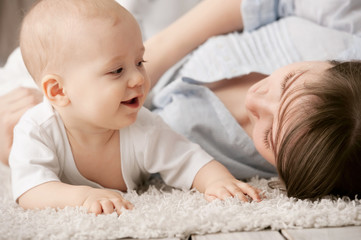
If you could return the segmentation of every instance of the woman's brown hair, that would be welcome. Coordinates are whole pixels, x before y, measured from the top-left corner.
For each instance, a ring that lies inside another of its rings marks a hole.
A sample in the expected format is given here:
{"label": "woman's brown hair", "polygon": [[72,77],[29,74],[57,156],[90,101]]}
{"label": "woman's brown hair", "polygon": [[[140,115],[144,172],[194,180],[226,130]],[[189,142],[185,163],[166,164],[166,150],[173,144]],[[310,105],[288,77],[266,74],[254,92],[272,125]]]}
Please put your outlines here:
{"label": "woman's brown hair", "polygon": [[[341,62],[331,61],[333,66],[326,71],[319,81],[314,81],[304,86],[302,90],[292,94],[292,102],[302,96],[310,96],[309,101],[305,101],[301,109],[294,109],[290,103],[282,107],[280,114],[280,125],[276,139],[277,146],[275,150],[277,169],[281,180],[285,186],[289,197],[296,197],[302,199],[316,199],[326,195],[347,196],[351,198],[361,194],[361,61]],[[282,130],[286,133],[280,139],[280,132],[285,122],[294,119],[295,114],[298,118],[293,121],[289,128]],[[289,118],[292,113],[293,117]]]}

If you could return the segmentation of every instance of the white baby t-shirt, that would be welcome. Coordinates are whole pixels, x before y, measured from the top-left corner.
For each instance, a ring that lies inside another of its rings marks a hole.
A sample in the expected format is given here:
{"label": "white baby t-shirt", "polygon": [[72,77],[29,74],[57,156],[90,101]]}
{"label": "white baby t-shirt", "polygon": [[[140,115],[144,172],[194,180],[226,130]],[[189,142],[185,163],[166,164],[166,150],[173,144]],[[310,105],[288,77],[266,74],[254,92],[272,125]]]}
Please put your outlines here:
{"label": "white baby t-shirt", "polygon": [[[149,178],[150,174],[159,173],[166,184],[179,188],[190,188],[199,169],[213,158],[198,146],[175,132],[158,116],[145,108],[141,108],[135,123],[119,130],[122,175],[128,189],[133,189]],[[14,200],[18,199],[22,194],[34,187],[50,181],[59,181],[74,185],[85,185],[93,187],[102,188],[102,186],[83,177],[76,167],[63,122],[61,118],[48,101],[43,102],[25,113],[15,128],[13,145],[9,159],[11,170],[13,194]]]}

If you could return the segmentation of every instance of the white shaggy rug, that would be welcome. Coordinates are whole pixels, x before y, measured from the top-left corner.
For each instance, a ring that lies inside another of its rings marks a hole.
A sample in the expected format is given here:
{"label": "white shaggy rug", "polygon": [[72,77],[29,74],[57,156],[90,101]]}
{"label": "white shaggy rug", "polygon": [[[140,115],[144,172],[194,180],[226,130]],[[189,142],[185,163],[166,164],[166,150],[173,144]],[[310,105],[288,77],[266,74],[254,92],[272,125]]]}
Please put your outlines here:
{"label": "white shaggy rug", "polygon": [[361,225],[361,200],[352,201],[345,199],[332,200],[331,198],[325,198],[317,202],[304,201],[288,198],[278,190],[273,190],[269,188],[265,179],[252,179],[250,183],[263,190],[266,198],[261,203],[242,203],[235,199],[230,199],[226,201],[214,201],[209,203],[204,200],[202,194],[194,191],[185,191],[166,188],[159,181],[155,181],[141,193],[133,191],[125,194],[125,198],[135,204],[135,209],[125,212],[119,216],[115,214],[107,215],[98,215],[88,214],[81,208],[73,208],[69,207],[61,210],[48,209],[42,210],[23,210],[12,201],[10,183],[10,172],[8,168],[0,164],[0,239],[111,239],[129,237],[138,238],[185,237],[191,234],[200,234],[237,231],[254,231],[267,228],[275,230],[291,228],[316,228],[332,226]]}

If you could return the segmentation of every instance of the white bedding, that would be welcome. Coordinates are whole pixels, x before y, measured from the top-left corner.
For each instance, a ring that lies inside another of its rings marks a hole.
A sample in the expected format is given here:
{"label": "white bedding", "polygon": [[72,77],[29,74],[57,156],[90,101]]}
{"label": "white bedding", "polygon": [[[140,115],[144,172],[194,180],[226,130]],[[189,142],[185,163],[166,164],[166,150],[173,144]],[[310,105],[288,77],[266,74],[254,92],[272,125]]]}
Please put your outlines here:
{"label": "white bedding", "polygon": [[31,77],[26,68],[22,59],[20,49],[18,48],[13,51],[13,52],[9,57],[4,67],[0,67],[0,96],[20,86],[37,88],[37,87]]}

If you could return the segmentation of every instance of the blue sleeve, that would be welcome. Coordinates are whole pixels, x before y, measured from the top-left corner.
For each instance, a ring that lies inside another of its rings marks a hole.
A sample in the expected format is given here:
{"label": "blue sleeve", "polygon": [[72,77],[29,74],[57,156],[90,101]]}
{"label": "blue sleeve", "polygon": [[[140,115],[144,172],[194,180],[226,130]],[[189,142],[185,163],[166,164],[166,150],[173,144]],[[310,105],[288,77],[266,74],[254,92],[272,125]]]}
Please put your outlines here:
{"label": "blue sleeve", "polygon": [[361,0],[335,0],[331,1],[327,0],[249,0],[243,0],[241,7],[241,11],[244,25],[244,31],[251,31],[278,20],[278,19],[289,16],[296,16],[325,27],[353,34],[357,36],[361,36]]}
{"label": "blue sleeve", "polygon": [[356,35],[360,37],[361,35],[361,0],[316,0],[318,1],[310,0],[295,0],[295,15],[304,19],[306,19],[321,26],[336,30],[345,32]]}
{"label": "blue sleeve", "polygon": [[295,9],[294,5],[295,0],[244,0],[241,6],[241,10],[243,21],[244,27],[244,31],[250,31],[278,20],[278,19],[282,17],[294,15]]}

